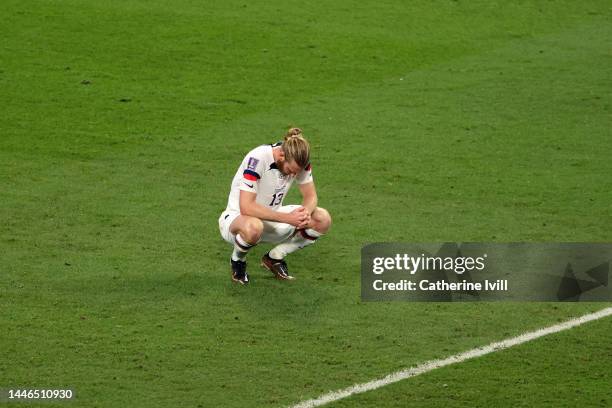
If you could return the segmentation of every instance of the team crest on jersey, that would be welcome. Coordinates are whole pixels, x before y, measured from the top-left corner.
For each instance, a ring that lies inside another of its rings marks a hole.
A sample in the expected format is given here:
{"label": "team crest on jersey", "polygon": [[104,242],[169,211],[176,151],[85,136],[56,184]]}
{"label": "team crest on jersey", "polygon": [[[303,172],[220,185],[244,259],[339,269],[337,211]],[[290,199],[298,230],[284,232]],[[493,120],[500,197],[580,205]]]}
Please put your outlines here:
{"label": "team crest on jersey", "polygon": [[250,157],[248,161],[247,168],[247,169],[251,170],[255,170],[257,165],[259,161],[260,160],[253,157]]}

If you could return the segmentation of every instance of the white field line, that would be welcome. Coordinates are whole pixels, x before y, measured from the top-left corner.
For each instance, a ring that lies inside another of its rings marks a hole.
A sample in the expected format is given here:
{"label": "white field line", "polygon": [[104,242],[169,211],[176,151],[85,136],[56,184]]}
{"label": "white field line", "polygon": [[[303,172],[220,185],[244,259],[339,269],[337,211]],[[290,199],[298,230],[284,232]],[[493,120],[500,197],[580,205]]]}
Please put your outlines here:
{"label": "white field line", "polygon": [[588,314],[551,326],[543,328],[481,347],[466,351],[443,359],[427,361],[414,367],[392,373],[384,377],[360,384],[356,384],[341,390],[331,392],[314,399],[306,400],[295,405],[290,408],[313,408],[357,394],[369,391],[412,377],[431,371],[435,369],[457,363],[522,344],[547,335],[559,332],[605,317],[612,315],[612,306],[593,313]]}

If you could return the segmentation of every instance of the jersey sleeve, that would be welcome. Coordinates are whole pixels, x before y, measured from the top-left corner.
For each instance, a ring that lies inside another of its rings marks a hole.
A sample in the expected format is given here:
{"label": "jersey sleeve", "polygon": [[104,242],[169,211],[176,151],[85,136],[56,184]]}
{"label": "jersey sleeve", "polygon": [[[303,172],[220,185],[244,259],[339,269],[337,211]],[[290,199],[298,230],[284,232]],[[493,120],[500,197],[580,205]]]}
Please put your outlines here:
{"label": "jersey sleeve", "polygon": [[298,175],[296,179],[297,183],[300,184],[305,184],[313,181],[312,171],[312,167],[310,163],[298,174]]}
{"label": "jersey sleeve", "polygon": [[244,159],[242,168],[243,170],[242,179],[240,183],[239,189],[245,191],[254,193],[258,193],[258,185],[264,170],[264,161],[262,157],[258,157],[254,152],[250,152]]}

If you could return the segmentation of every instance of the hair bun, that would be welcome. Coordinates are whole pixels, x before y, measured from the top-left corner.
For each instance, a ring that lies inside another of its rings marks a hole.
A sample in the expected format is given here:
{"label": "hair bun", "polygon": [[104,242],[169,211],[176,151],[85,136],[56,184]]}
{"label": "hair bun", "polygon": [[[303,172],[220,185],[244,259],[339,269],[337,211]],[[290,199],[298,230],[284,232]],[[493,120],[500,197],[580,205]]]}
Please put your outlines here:
{"label": "hair bun", "polygon": [[302,129],[298,128],[292,128],[288,130],[285,135],[285,139],[287,139],[293,137],[302,137]]}

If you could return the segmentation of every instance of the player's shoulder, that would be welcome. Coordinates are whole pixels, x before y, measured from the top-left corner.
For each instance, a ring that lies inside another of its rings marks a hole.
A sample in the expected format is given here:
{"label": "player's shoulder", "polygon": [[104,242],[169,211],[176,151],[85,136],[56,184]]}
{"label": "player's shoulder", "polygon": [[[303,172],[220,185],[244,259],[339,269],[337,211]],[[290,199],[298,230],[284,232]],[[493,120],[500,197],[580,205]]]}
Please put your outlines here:
{"label": "player's shoulder", "polygon": [[268,144],[264,144],[266,145],[261,145],[256,147],[249,151],[245,157],[245,158],[252,157],[253,157],[260,160],[269,160],[270,157],[272,157],[272,145]]}
{"label": "player's shoulder", "polygon": [[256,147],[249,151],[245,156],[243,160],[243,166],[253,170],[260,167],[266,168],[274,161],[272,151],[272,144],[264,144]]}

